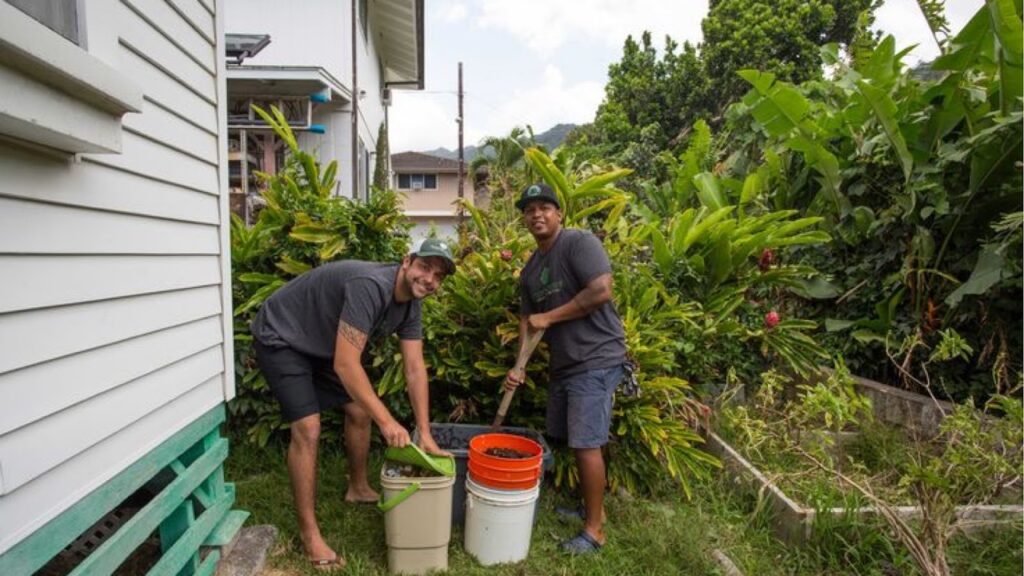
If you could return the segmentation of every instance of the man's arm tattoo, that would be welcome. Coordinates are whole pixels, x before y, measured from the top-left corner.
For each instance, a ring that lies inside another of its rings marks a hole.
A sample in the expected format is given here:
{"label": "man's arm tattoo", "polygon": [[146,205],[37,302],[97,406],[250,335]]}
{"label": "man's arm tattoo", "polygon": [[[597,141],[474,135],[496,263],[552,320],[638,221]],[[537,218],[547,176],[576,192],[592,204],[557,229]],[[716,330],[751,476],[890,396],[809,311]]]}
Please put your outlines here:
{"label": "man's arm tattoo", "polygon": [[340,320],[338,327],[338,334],[354,346],[357,350],[362,351],[365,346],[367,338],[367,335],[363,332],[342,320]]}

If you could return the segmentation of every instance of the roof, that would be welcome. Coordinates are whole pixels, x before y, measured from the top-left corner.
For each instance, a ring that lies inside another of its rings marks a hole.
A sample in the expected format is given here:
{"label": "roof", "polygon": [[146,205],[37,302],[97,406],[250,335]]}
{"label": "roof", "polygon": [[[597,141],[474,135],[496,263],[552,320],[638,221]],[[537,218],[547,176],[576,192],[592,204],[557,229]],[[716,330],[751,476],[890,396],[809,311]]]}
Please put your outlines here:
{"label": "roof", "polygon": [[459,161],[417,152],[404,152],[392,155],[391,159],[392,169],[397,173],[422,172],[453,173],[458,173],[459,167]]}

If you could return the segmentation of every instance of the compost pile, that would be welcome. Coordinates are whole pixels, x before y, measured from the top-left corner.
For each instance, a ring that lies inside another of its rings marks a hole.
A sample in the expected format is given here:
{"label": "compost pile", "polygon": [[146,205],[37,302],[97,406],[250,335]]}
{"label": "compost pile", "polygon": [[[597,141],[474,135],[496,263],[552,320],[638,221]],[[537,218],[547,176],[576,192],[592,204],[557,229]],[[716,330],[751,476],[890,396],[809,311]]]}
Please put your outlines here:
{"label": "compost pile", "polygon": [[432,470],[418,467],[408,464],[387,460],[384,466],[384,476],[391,478],[409,478],[432,477],[440,476],[440,474]]}
{"label": "compost pile", "polygon": [[484,450],[485,455],[511,459],[525,459],[532,456],[530,453],[524,452],[509,448],[495,447]]}

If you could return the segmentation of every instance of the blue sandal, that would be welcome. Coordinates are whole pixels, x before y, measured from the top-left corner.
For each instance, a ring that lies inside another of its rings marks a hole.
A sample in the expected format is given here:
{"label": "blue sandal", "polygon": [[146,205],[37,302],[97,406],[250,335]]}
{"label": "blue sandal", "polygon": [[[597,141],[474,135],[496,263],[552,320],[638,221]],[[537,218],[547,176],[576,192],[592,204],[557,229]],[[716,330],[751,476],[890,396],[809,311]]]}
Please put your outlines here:
{"label": "blue sandal", "polygon": [[599,552],[604,546],[584,530],[581,530],[576,536],[571,539],[561,543],[560,548],[564,551],[574,555],[585,555]]}

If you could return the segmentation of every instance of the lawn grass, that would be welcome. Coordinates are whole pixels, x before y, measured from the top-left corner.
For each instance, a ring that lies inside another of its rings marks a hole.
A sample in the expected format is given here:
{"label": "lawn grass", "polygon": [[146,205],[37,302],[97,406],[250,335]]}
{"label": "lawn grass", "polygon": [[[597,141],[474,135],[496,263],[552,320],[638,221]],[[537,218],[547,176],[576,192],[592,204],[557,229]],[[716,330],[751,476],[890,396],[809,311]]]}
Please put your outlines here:
{"label": "lawn grass", "polygon": [[[519,564],[482,567],[462,549],[462,531],[454,529],[449,552],[449,573],[453,575],[601,575],[722,574],[711,554],[716,549],[724,551],[746,575],[888,575],[916,573],[906,553],[889,539],[880,525],[838,526],[823,532],[815,544],[794,552],[773,538],[768,517],[759,509],[756,498],[733,490],[729,479],[721,475],[713,480],[695,483],[693,500],[686,501],[679,491],[667,488],[656,496],[647,498],[609,497],[607,503],[609,543],[599,556],[571,558],[558,551],[558,543],[578,531],[580,523],[557,518],[554,507],[572,502],[572,497],[547,483],[542,488],[537,524],[534,528],[529,558]],[[285,445],[273,442],[263,449],[234,438],[225,476],[237,487],[237,508],[253,512],[248,524],[274,524],[281,533],[268,561],[271,575],[315,574],[306,562],[298,539],[284,457]],[[383,515],[374,506],[344,503],[346,460],[338,446],[323,446],[319,474],[318,514],[325,537],[350,563],[342,575],[387,575]],[[1021,574],[1021,526],[975,537],[954,539],[950,556],[956,574],[997,576]],[[379,455],[371,463],[371,469],[380,470]]]}
{"label": "lawn grass", "polygon": [[[482,567],[462,549],[462,530],[453,530],[449,554],[449,575],[515,575],[540,574],[579,575],[666,574],[719,574],[709,549],[703,547],[709,542],[693,508],[666,502],[610,497],[607,503],[609,544],[598,556],[571,558],[558,551],[558,543],[574,534],[581,526],[580,521],[564,521],[554,513],[555,506],[569,503],[569,499],[546,484],[542,489],[537,523],[533,531],[530,553],[526,561],[512,565]],[[307,565],[298,539],[282,445],[273,443],[262,449],[235,440],[227,464],[226,476],[237,485],[237,507],[252,512],[249,524],[274,524],[280,531],[278,545],[269,559],[270,566],[286,574],[314,573]],[[318,515],[325,538],[349,562],[344,574],[387,575],[383,515],[374,506],[344,503],[346,468],[343,451],[327,446],[322,450],[319,471]],[[380,470],[380,460],[375,458],[370,469]]]}

